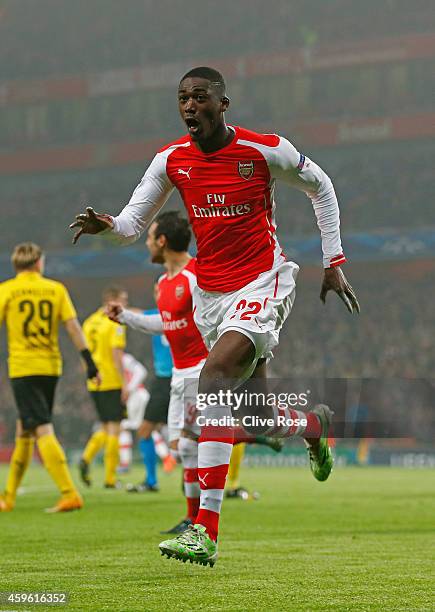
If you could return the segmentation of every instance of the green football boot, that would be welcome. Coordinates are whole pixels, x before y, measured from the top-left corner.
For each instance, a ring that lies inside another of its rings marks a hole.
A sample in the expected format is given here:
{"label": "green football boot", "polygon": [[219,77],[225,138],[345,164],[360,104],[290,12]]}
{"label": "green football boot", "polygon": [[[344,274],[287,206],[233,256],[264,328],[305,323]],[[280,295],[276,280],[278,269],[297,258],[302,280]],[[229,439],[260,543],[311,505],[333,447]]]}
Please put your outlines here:
{"label": "green football boot", "polygon": [[320,404],[314,407],[313,412],[316,414],[320,421],[321,427],[321,435],[318,447],[314,448],[307,444],[307,449],[309,456],[310,468],[315,478],[319,481],[326,481],[332,471],[334,459],[333,458],[332,453],[328,445],[328,434],[332,419],[333,411],[331,411],[329,407],[324,404]]}
{"label": "green football boot", "polygon": [[175,538],[163,541],[159,544],[159,548],[162,555],[166,555],[169,558],[174,558],[184,562],[197,563],[205,566],[208,564],[213,567],[218,558],[217,548],[217,544],[207,535],[205,527],[199,524],[189,526],[186,531]]}

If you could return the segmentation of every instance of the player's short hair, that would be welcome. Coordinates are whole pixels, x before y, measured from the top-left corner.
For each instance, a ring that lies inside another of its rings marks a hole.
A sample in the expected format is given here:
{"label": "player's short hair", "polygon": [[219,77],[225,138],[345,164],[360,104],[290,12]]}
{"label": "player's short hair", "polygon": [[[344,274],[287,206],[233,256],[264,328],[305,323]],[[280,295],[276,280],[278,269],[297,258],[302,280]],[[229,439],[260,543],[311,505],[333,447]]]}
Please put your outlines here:
{"label": "player's short hair", "polygon": [[116,301],[120,296],[122,294],[127,292],[125,288],[121,286],[117,285],[111,285],[104,288],[102,294],[102,298],[105,303],[112,300]]}
{"label": "player's short hair", "polygon": [[202,67],[197,67],[190,70],[180,79],[180,84],[187,78],[191,78],[195,77],[209,80],[214,88],[220,96],[225,96],[226,86],[225,81],[223,76],[220,72],[215,69],[204,66],[200,66]]}
{"label": "player's short hair", "polygon": [[34,243],[30,242],[26,242],[16,245],[11,256],[11,261],[16,271],[22,271],[31,268],[39,261],[43,254],[41,247]]}
{"label": "player's short hair", "polygon": [[154,233],[156,239],[163,234],[166,237],[168,246],[171,250],[178,252],[182,252],[187,250],[191,239],[191,232],[188,221],[185,217],[181,216],[179,211],[169,211],[159,215],[155,220],[156,226]]}

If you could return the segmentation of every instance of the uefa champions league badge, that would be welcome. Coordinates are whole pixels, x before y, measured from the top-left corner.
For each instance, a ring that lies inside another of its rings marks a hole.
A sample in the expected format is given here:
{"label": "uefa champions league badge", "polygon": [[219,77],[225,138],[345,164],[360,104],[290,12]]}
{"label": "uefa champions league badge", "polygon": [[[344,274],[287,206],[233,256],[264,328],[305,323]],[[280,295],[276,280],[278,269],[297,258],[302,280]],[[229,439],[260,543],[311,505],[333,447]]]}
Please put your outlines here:
{"label": "uefa champions league badge", "polygon": [[301,153],[299,162],[297,166],[297,171],[300,172],[303,170],[305,162],[305,155]]}

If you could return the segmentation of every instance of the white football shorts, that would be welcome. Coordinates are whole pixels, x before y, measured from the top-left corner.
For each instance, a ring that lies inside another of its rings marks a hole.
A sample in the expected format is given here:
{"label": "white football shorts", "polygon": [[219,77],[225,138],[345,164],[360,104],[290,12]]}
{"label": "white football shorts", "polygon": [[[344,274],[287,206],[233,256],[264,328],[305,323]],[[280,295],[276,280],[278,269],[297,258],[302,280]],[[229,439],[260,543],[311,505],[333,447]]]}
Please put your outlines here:
{"label": "white football shorts", "polygon": [[201,360],[197,365],[187,368],[178,369],[174,367],[172,371],[170,398],[167,421],[169,442],[179,439],[182,430],[186,430],[198,436],[200,432],[199,428],[196,424],[196,398],[198,390],[199,375],[206,360]]}
{"label": "white football shorts", "polygon": [[[260,274],[256,279],[237,291],[226,293],[207,292],[196,286],[193,293],[194,313],[194,320],[209,350],[224,333],[230,330],[235,330],[247,336],[253,342],[256,352],[256,361],[261,358],[269,358],[273,356],[272,351],[278,344],[280,331],[293,306],[295,295],[296,279],[299,268],[294,262],[284,262],[271,270]],[[252,375],[252,371],[245,376]]]}

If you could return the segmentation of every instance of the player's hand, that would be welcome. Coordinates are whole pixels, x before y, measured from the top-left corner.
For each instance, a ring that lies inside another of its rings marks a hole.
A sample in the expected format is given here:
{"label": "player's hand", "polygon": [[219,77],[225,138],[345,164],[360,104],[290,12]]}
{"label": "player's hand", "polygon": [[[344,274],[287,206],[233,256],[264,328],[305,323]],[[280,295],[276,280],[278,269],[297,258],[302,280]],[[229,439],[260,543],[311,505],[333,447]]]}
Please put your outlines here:
{"label": "player's hand", "polygon": [[121,304],[120,303],[111,301],[112,302],[108,302],[104,308],[104,312],[108,318],[117,323],[120,323],[119,318],[118,318],[124,310]]}
{"label": "player's hand", "polygon": [[335,267],[324,269],[324,276],[320,296],[321,301],[325,304],[327,292],[331,290],[335,292],[345,304],[350,313],[360,313],[360,307],[352,286],[348,282],[339,265]]}
{"label": "player's hand", "polygon": [[82,234],[97,234],[108,229],[113,229],[113,221],[110,215],[96,213],[92,207],[87,207],[86,212],[76,216],[76,221],[69,225],[70,229],[79,228],[79,229],[74,235],[72,243],[75,244]]}
{"label": "player's hand", "polygon": [[100,373],[98,371],[97,374],[92,378],[92,382],[98,386],[98,387],[101,385],[102,381],[102,377]]}
{"label": "player's hand", "polygon": [[86,348],[82,350],[81,349],[80,353],[83,359],[85,366],[87,379],[92,381],[99,386],[102,379],[97,367],[88,348]]}

